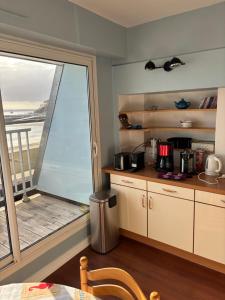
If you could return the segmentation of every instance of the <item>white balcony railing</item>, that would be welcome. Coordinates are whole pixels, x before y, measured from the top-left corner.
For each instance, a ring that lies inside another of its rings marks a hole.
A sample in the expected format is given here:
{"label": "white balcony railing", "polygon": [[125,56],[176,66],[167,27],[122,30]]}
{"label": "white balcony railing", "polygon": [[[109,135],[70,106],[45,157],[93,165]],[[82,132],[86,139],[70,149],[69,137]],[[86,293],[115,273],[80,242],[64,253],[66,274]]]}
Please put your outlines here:
{"label": "white balcony railing", "polygon": [[[31,128],[27,128],[25,129],[11,130],[7,130],[6,132],[10,161],[12,177],[14,196],[23,195],[23,200],[25,201],[30,199],[27,196],[27,192],[32,190],[35,188],[33,184],[33,176],[34,164],[33,160],[35,159],[32,154],[33,150],[31,147],[29,139],[29,133],[31,130]],[[3,200],[3,196],[2,194],[0,200]]]}

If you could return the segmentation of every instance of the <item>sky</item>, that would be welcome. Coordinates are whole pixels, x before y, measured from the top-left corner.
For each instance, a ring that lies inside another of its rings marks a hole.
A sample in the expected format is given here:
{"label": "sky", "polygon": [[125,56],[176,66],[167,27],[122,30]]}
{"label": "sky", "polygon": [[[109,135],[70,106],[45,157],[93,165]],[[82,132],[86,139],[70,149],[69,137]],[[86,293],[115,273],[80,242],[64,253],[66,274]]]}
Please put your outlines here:
{"label": "sky", "polygon": [[17,58],[8,57],[0,55],[0,86],[2,97],[3,106],[4,110],[30,109],[34,109],[38,108],[43,101],[48,100],[50,95],[51,89],[56,67],[56,65],[52,64],[39,62]]}

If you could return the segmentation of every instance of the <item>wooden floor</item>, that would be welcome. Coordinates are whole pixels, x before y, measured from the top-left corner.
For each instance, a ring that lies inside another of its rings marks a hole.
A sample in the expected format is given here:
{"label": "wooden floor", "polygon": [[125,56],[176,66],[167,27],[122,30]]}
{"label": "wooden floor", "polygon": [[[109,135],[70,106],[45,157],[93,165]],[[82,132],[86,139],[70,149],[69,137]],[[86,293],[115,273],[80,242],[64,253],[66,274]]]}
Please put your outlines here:
{"label": "wooden floor", "polygon": [[142,288],[147,297],[150,291],[155,290],[160,291],[162,300],[225,300],[225,275],[216,272],[155,249],[125,238],[123,238],[119,246],[107,255],[101,255],[97,254],[88,248],[78,255],[46,279],[49,282],[64,284],[75,287],[79,287],[79,258],[85,254],[89,259],[89,265],[90,269],[100,268],[109,266],[120,267],[131,273]]}
{"label": "wooden floor", "polygon": [[[44,238],[87,213],[88,208],[84,206],[80,206],[48,196],[44,195],[36,194],[31,197],[31,201],[26,203],[22,202],[23,201],[16,202],[17,222],[18,222],[19,236],[21,249],[24,249]],[[0,211],[0,258],[5,256],[10,253],[9,247],[8,236],[5,213],[2,207]]]}

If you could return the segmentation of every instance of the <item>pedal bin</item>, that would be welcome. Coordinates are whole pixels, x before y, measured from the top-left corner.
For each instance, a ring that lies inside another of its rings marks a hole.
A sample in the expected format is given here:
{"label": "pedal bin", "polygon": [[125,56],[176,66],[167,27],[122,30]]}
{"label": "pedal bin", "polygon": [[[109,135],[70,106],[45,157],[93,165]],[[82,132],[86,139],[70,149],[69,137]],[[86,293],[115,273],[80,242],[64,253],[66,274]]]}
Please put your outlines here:
{"label": "pedal bin", "polygon": [[118,208],[117,197],[116,192],[111,190],[105,191],[97,192],[91,195],[89,199],[90,201],[90,214],[91,236],[91,245],[94,250],[99,253],[104,254],[116,247],[119,241],[119,223]]}

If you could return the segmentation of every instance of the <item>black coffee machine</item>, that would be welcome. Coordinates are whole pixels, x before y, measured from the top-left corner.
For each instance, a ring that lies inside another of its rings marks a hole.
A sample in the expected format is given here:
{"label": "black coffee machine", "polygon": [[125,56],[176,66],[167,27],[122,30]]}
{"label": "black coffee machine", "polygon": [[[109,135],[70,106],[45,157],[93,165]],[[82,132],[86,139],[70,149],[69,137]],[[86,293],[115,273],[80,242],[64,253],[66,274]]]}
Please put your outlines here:
{"label": "black coffee machine", "polygon": [[135,152],[131,153],[131,171],[137,171],[143,169],[145,166],[145,152],[141,151],[137,152]]}
{"label": "black coffee machine", "polygon": [[168,142],[159,142],[157,145],[157,157],[156,166],[156,170],[160,172],[172,172],[174,169],[173,147],[173,144]]}
{"label": "black coffee machine", "polygon": [[114,155],[114,169],[122,171],[127,170],[131,172],[134,172],[143,169],[145,166],[145,157],[144,159],[145,152],[141,151],[136,151],[134,152],[124,152],[118,153]]}
{"label": "black coffee machine", "polygon": [[182,152],[180,152],[180,172],[184,174],[191,175],[193,175],[195,172],[195,159],[194,152],[190,150],[185,150]]}

